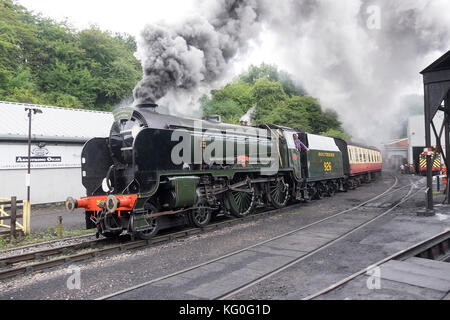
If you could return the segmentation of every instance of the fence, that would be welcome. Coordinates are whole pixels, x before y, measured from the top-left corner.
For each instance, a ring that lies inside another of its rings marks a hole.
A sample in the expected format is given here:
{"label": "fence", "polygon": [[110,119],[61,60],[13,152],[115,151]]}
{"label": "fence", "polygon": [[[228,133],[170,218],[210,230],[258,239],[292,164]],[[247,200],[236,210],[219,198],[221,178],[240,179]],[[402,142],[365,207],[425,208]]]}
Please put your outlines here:
{"label": "fence", "polygon": [[[16,238],[16,231],[21,230],[26,235],[30,233],[30,214],[31,210],[29,201],[17,200],[14,196],[10,198],[0,198],[0,228],[4,228],[9,230],[10,236]],[[18,204],[23,204],[22,209],[22,214],[17,214]],[[18,223],[17,219],[22,217],[22,223]],[[6,212],[5,208],[10,210],[10,215]],[[10,220],[10,224],[6,224],[5,222]]]}

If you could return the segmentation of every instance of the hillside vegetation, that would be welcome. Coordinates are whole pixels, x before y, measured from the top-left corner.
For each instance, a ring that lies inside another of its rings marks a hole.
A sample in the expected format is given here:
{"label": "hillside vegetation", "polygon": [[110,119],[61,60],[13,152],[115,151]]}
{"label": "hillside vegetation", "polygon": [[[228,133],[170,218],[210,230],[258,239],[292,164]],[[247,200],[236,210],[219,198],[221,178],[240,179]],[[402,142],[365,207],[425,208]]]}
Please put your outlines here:
{"label": "hillside vegetation", "polygon": [[[135,58],[136,42],[133,36],[103,31],[93,25],[89,29],[78,31],[71,27],[68,22],[59,22],[33,13],[12,0],[0,0],[0,100],[7,101],[99,110],[110,110],[125,99],[132,99],[132,90],[143,75],[139,61]],[[336,113],[332,111],[323,111],[319,103],[315,98],[308,96],[303,88],[295,84],[290,75],[270,65],[263,64],[259,66],[252,66],[234,81],[221,89],[212,91],[210,96],[204,96],[200,101],[204,114],[220,114],[224,122],[239,123],[239,119],[251,108],[255,110],[252,121],[256,123],[271,123],[298,128],[308,132],[346,138]]]}
{"label": "hillside vegetation", "polygon": [[61,107],[86,108],[107,110],[125,98],[131,96],[133,88],[141,78],[142,74],[139,61],[133,55],[136,50],[135,38],[125,34],[116,34],[102,31],[95,27],[77,32],[66,23],[58,22],[29,12],[23,7],[10,0],[0,0],[0,99],[8,101],[63,106]]}
{"label": "hillside vegetation", "polygon": [[201,103],[205,115],[219,114],[224,122],[238,124],[241,117],[245,115],[250,109],[254,108],[251,121],[255,123],[269,123],[301,129],[308,132],[347,139],[349,138],[344,131],[336,113],[330,110],[323,111],[317,99],[307,95],[303,88],[295,84],[289,74],[278,70],[276,66],[264,64],[260,66],[251,66],[248,71],[241,75],[234,81],[219,90],[213,90],[210,96],[202,96]]}

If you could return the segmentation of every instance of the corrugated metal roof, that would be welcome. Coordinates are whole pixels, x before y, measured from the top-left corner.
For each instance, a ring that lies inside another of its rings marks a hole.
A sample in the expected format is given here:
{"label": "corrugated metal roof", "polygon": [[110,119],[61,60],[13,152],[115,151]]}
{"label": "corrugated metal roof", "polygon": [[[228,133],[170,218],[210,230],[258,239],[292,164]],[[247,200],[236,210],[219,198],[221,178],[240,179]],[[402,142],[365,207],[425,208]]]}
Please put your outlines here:
{"label": "corrugated metal roof", "polygon": [[113,114],[109,112],[64,108],[58,107],[26,104],[0,101],[0,112],[2,120],[0,123],[0,138],[15,140],[24,138],[28,138],[28,117],[25,108],[30,107],[41,109],[43,114],[37,114],[32,116],[32,139],[48,139],[66,141],[85,141],[94,137],[104,137],[109,136],[110,129],[114,119]]}

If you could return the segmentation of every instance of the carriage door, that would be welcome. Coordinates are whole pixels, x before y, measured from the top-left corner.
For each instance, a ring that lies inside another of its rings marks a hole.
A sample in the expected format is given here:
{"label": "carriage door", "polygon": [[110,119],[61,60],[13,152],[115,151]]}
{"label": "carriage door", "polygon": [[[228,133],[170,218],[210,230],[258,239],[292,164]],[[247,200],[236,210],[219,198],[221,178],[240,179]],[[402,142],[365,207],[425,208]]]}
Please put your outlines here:
{"label": "carriage door", "polygon": [[288,150],[289,167],[293,168],[296,179],[300,180],[301,178],[301,170],[300,153],[295,146],[293,135],[297,132],[291,131],[284,131],[284,137],[285,137]]}

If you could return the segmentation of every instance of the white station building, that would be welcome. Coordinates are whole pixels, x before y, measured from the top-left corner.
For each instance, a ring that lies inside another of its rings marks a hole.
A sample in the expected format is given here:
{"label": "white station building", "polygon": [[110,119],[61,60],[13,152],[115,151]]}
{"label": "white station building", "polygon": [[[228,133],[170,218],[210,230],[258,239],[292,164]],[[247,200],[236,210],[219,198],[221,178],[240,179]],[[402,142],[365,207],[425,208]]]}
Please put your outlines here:
{"label": "white station building", "polygon": [[21,200],[26,200],[27,194],[26,180],[28,163],[28,130],[29,124],[28,113],[25,108],[39,108],[43,113],[32,114],[31,135],[31,204],[37,204],[63,202],[69,196],[77,197],[85,196],[85,190],[81,182],[81,152],[85,142],[94,137],[107,137],[114,119],[113,113],[94,111],[6,102],[0,101],[0,111],[4,119],[0,123],[0,198],[7,198],[14,196]]}

